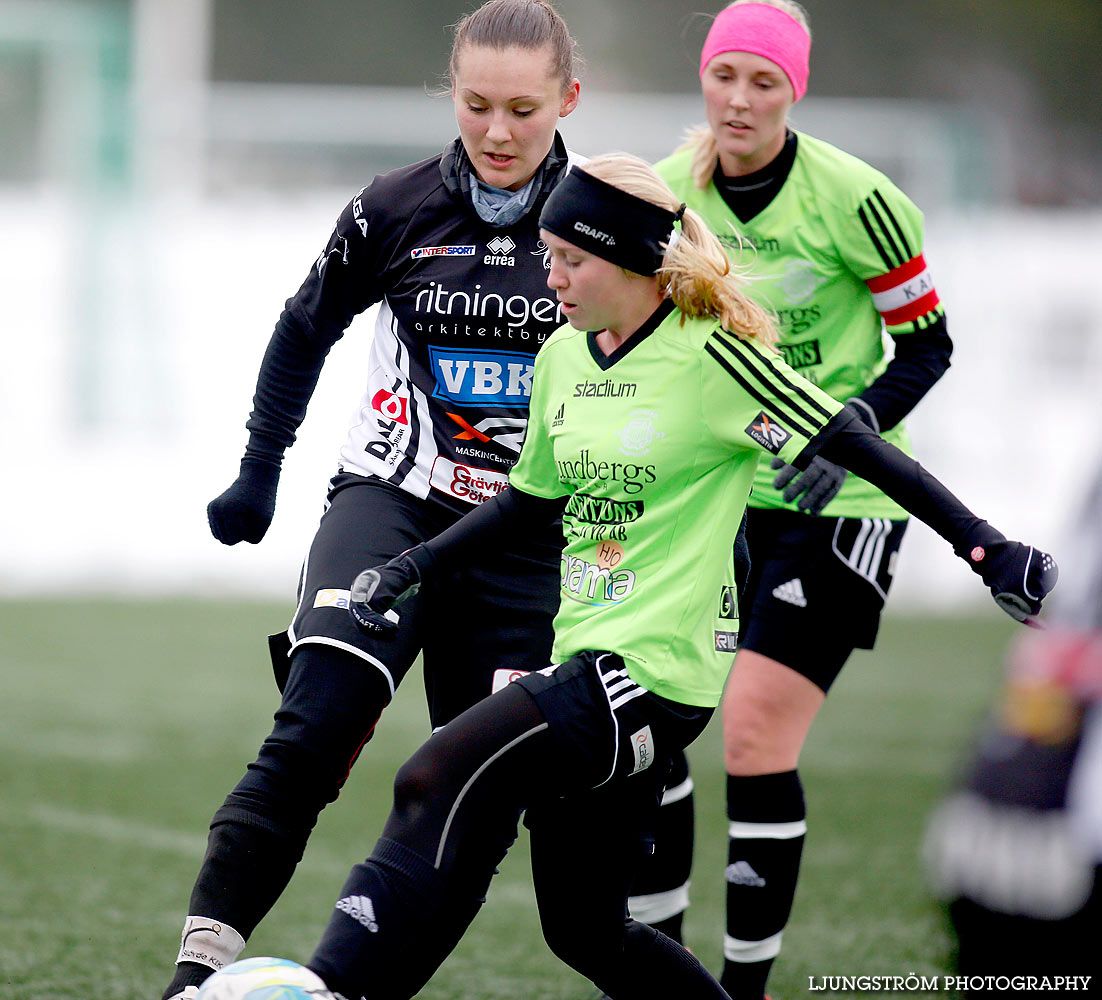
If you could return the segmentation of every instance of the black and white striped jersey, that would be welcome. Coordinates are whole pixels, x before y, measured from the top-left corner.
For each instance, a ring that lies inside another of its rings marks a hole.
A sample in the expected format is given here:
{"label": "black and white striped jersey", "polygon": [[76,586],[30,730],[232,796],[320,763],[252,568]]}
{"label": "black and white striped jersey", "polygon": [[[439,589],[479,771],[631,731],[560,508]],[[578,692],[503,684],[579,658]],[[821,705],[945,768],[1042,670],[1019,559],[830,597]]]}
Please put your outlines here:
{"label": "black and white striped jersey", "polygon": [[249,423],[249,453],[276,462],[293,440],[327,353],[357,314],[379,303],[364,392],[355,421],[340,452],[341,470],[383,479],[419,497],[442,503],[459,514],[504,489],[525,434],[535,353],[562,320],[559,304],[547,285],[546,249],[539,239],[538,216],[546,197],[567,166],[570,156],[558,136],[535,181],[539,190],[526,216],[510,226],[496,227],[481,220],[471,205],[461,145],[457,139],[442,154],[379,176],[349,202],[303,284],[282,313],[265,358]]}

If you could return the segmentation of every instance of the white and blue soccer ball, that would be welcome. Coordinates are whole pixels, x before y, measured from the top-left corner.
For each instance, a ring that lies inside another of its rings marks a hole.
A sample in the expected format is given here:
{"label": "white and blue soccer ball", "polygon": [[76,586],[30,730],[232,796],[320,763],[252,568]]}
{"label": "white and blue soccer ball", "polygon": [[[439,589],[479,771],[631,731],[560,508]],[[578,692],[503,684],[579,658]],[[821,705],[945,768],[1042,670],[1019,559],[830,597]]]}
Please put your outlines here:
{"label": "white and blue soccer ball", "polygon": [[235,962],[226,966],[207,979],[198,992],[196,1000],[332,1000],[336,995],[329,991],[322,980],[315,973],[295,961],[269,957],[255,957]]}

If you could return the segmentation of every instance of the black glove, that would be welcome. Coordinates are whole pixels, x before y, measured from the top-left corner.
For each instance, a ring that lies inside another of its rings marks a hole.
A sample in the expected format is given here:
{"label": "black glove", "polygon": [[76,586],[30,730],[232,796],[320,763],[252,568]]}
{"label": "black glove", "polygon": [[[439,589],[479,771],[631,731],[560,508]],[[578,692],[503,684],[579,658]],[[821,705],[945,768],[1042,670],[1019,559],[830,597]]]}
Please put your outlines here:
{"label": "black glove", "polygon": [[1007,539],[985,522],[981,527],[970,533],[968,542],[957,550],[957,554],[964,558],[989,588],[998,606],[1017,621],[1036,626],[1034,618],[1040,611],[1044,597],[1052,590],[1058,580],[1058,568],[1052,556],[1031,546]]}
{"label": "black glove", "polygon": [[244,540],[255,545],[263,538],[273,518],[280,470],[269,463],[246,457],[241,463],[239,476],[227,490],[207,505],[208,522],[214,537],[223,544],[232,545]]}
{"label": "black glove", "polygon": [[367,633],[388,637],[398,630],[397,615],[392,618],[386,617],[385,612],[415,594],[420,589],[421,579],[417,564],[407,551],[384,564],[362,571],[355,580],[350,590],[349,611],[361,630]]}
{"label": "black glove", "polygon": [[[826,505],[838,494],[848,474],[847,470],[816,455],[805,470],[801,471],[777,457],[772,460],[771,468],[781,470],[773,482],[773,487],[782,491],[782,499],[789,504],[798,497],[797,508],[817,517]],[[866,403],[859,407],[848,401],[843,408],[867,425],[874,417]]]}
{"label": "black glove", "polygon": [[797,508],[812,515],[819,515],[827,504],[836,496],[848,474],[847,470],[816,455],[805,470],[801,471],[778,457],[772,459],[771,468],[781,470],[773,482],[774,488],[783,490],[782,497],[787,504],[799,497]]}

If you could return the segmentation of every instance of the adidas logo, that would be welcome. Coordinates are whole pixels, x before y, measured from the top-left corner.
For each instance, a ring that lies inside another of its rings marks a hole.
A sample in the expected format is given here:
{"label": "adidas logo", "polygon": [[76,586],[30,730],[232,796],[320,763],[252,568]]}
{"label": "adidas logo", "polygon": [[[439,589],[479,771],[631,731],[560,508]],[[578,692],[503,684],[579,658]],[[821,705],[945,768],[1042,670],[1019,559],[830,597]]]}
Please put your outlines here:
{"label": "adidas logo", "polygon": [[724,873],[726,881],[733,884],[756,887],[762,887],[766,886],[766,881],[757,874],[750,864],[744,861],[739,861],[727,866]]}
{"label": "adidas logo", "polygon": [[373,933],[378,932],[378,925],[376,921],[372,902],[370,898],[365,896],[349,896],[341,899],[335,904],[335,908],[341,911]]}
{"label": "adidas logo", "polygon": [[564,422],[565,414],[565,403],[562,403],[559,408],[553,419],[551,426],[556,427],[560,426]]}
{"label": "adidas logo", "polygon": [[799,607],[807,607],[807,600],[803,592],[802,583],[798,577],[778,586],[772,591],[772,595],[776,598]]}

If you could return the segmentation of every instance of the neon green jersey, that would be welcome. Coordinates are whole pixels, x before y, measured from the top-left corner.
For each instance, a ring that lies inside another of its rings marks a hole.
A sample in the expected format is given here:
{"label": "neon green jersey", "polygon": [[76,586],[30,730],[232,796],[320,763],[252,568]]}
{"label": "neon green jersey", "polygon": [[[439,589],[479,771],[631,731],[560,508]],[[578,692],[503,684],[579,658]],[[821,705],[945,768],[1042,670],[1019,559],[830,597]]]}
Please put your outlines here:
{"label": "neon green jersey", "polygon": [[[836,399],[845,400],[860,393],[886,369],[883,329],[896,336],[922,329],[943,312],[923,258],[923,218],[918,209],[884,174],[832,145],[800,133],[791,171],[773,201],[746,224],[734,215],[711,180],[703,190],[694,186],[691,174],[691,150],[680,150],[655,166],[677,196],[698,213],[728,247],[734,260],[752,263],[750,294],[774,311],[781,331],[779,347],[789,364]],[[851,474],[826,510],[833,516],[905,518],[907,513],[873,486]],[[777,473],[763,460],[755,478],[750,506],[796,508],[785,503],[772,483]],[[910,442],[903,423],[883,433],[885,439],[910,454]],[[739,251],[739,237],[757,252]]]}
{"label": "neon green jersey", "polygon": [[544,345],[536,359],[527,438],[509,481],[520,490],[546,498],[569,497],[563,520],[566,543],[562,558],[560,606],[555,622],[554,658],[559,661],[585,649],[610,650],[621,655],[633,680],[655,693],[687,705],[716,705],[732,661],[739,624],[733,582],[732,542],[742,516],[758,456],[764,452],[790,461],[802,452],[815,453],[821,440],[816,436],[842,405],[795,373],[779,354],[743,341],[719,328],[714,320],[682,321],[675,309],[649,334],[642,330],[606,358],[591,335],[562,326]]}

